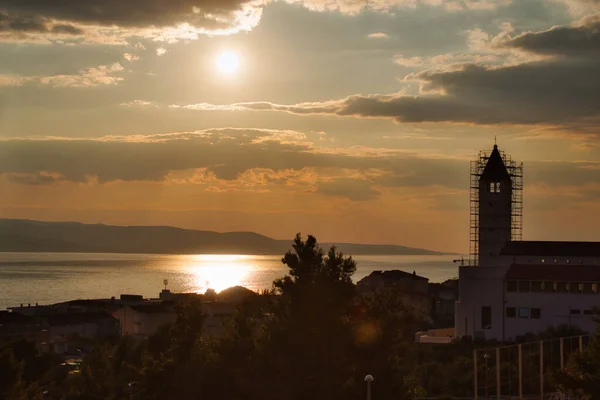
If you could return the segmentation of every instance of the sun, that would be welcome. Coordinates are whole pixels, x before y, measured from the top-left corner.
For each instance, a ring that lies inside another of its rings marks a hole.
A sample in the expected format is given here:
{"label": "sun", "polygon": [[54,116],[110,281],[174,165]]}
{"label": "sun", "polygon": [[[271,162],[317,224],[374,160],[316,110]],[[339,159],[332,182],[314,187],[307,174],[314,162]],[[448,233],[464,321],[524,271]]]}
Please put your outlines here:
{"label": "sun", "polygon": [[238,55],[232,51],[224,51],[219,54],[217,61],[217,67],[220,72],[226,74],[234,74],[239,67],[240,63]]}

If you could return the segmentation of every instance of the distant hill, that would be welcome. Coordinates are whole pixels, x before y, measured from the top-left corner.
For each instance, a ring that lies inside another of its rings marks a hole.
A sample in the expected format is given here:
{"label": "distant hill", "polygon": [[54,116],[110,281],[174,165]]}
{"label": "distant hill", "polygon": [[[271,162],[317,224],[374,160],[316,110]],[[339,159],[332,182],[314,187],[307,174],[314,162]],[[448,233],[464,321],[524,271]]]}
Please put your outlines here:
{"label": "distant hill", "polygon": [[[252,232],[233,232],[221,233],[209,231],[190,230],[165,226],[112,226],[100,224],[85,224],[74,222],[49,222],[9,219],[0,219],[0,252],[70,252],[115,253],[168,254],[234,254],[283,255],[291,246],[292,240],[277,240]],[[443,253],[428,250],[392,245],[376,245],[341,243],[336,243],[338,250],[348,255],[438,255]],[[331,247],[331,243],[320,243],[323,248]]]}

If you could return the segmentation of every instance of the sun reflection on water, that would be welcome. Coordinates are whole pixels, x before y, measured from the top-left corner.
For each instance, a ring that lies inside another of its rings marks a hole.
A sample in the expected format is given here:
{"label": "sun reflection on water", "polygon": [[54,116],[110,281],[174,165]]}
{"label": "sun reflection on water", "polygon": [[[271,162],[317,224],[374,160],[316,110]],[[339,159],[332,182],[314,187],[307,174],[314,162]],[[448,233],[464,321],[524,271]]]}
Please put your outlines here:
{"label": "sun reflection on water", "polygon": [[192,258],[187,268],[190,276],[192,291],[201,293],[210,288],[218,292],[233,286],[240,285],[244,286],[250,273],[255,268],[251,261],[251,257],[242,255],[197,255]]}

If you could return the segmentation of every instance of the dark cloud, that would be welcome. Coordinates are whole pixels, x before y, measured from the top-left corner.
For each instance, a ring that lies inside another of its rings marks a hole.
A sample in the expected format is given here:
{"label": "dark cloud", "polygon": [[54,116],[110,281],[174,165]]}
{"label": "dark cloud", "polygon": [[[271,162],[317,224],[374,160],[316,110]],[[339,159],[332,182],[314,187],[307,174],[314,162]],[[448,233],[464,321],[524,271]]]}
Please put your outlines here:
{"label": "dark cloud", "polygon": [[14,173],[8,174],[9,181],[16,183],[28,185],[45,185],[59,183],[65,181],[59,176],[55,176],[41,173]]}
{"label": "dark cloud", "polygon": [[81,35],[85,32],[81,29],[73,26],[71,25],[59,24],[52,27],[52,33],[58,34],[77,35]]}
{"label": "dark cloud", "polygon": [[600,16],[583,19],[579,26],[558,28],[536,33],[527,33],[505,42],[502,46],[515,47],[544,54],[564,54],[564,57],[538,57],[519,64],[500,66],[485,66],[477,64],[465,64],[460,69],[444,70],[429,70],[407,76],[406,81],[419,81],[422,85],[420,95],[410,96],[405,94],[381,95],[355,95],[333,101],[286,104],[259,102],[216,105],[201,103],[182,107],[194,110],[231,110],[278,111],[301,115],[329,115],[363,117],[390,118],[400,122],[453,122],[486,125],[509,124],[542,124],[584,130],[590,127],[597,129],[597,121],[600,116],[600,24]]}
{"label": "dark cloud", "polygon": [[[340,152],[328,152],[304,143],[290,141],[290,132],[244,129],[217,129],[192,133],[104,138],[93,140],[54,139],[38,140],[4,140],[0,148],[0,171],[12,181],[24,184],[35,185],[96,180],[101,183],[116,181],[163,181],[173,172],[206,168],[225,184],[236,184],[247,171],[272,171],[267,180],[274,184],[294,184],[293,181],[313,182],[320,194],[349,198],[353,200],[366,200],[379,196],[378,188],[393,188],[400,190],[438,186],[456,190],[467,190],[469,186],[468,160],[451,158],[426,158],[415,154],[394,152],[378,153],[376,149],[351,156]],[[585,162],[526,162],[526,184],[565,187],[579,187],[592,186],[600,180],[600,163]],[[303,181],[309,170],[316,178]]]}
{"label": "dark cloud", "polygon": [[21,18],[29,17],[34,18],[45,18],[62,21],[68,21],[85,24],[134,28],[159,27],[172,26],[183,23],[189,23],[195,26],[208,27],[227,27],[227,22],[219,22],[224,18],[233,18],[234,13],[243,9],[244,5],[250,4],[252,0],[95,0],[3,0],[0,7],[9,13],[17,15]]}
{"label": "dark cloud", "polygon": [[522,34],[504,43],[504,45],[525,50],[533,53],[575,56],[578,55],[586,57],[600,56],[600,15],[595,15],[584,19],[579,26],[559,27],[554,27],[546,31],[540,32],[530,32]]}
{"label": "dark cloud", "polygon": [[80,35],[84,33],[82,30],[74,26],[67,24],[56,24],[43,17],[38,15],[28,16],[22,16],[5,13],[0,8],[0,32],[11,32],[17,34],[34,33],[51,33],[63,35]]}
{"label": "dark cloud", "polygon": [[427,90],[434,90],[438,93],[415,96],[397,95],[358,95],[332,102],[285,105],[265,103],[244,103],[224,106],[190,105],[185,108],[199,110],[235,110],[280,111],[303,115],[312,114],[365,117],[391,118],[400,122],[448,122],[473,123],[485,125],[498,124],[545,124],[568,125],[586,119],[600,116],[600,73],[600,60],[589,60],[583,63],[546,61],[499,68],[492,68],[475,65],[467,65],[462,70],[449,72],[425,72],[417,75]]}

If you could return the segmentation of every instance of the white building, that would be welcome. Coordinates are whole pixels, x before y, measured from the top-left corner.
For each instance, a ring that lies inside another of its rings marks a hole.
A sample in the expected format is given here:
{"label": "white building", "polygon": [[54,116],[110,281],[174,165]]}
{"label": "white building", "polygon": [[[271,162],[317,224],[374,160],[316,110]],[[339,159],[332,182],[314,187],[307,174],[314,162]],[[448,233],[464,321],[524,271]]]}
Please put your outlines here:
{"label": "white building", "polygon": [[498,150],[496,144],[491,154],[481,156],[472,169],[471,200],[471,260],[468,265],[459,266],[459,299],[456,306],[455,321],[455,335],[509,341],[527,333],[535,333],[556,325],[567,324],[592,332],[596,326],[592,316],[592,309],[600,305],[600,243],[588,242],[555,242],[521,241],[521,190],[522,166],[518,166]]}

